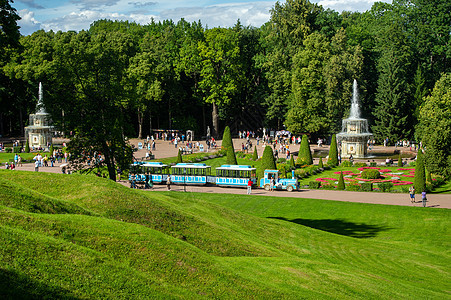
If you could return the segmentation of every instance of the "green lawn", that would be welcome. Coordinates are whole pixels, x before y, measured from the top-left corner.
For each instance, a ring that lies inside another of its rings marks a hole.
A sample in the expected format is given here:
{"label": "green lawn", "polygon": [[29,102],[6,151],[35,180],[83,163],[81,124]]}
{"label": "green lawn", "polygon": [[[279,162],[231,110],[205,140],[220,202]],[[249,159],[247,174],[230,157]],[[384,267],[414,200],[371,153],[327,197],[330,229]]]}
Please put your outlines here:
{"label": "green lawn", "polygon": [[0,294],[6,298],[183,298],[262,299],[449,299],[450,250],[450,214],[446,209],[374,205],[306,199],[168,192],[153,192],[129,189],[106,179],[89,176],[53,174],[0,170],[0,264]]}
{"label": "green lawn", "polygon": [[[0,163],[4,164],[5,162],[9,162],[14,160],[15,153],[9,153],[1,152],[0,155]],[[34,156],[35,157],[37,153],[20,153],[20,157],[21,156],[23,160],[32,160]],[[45,152],[40,152],[43,153]]]}

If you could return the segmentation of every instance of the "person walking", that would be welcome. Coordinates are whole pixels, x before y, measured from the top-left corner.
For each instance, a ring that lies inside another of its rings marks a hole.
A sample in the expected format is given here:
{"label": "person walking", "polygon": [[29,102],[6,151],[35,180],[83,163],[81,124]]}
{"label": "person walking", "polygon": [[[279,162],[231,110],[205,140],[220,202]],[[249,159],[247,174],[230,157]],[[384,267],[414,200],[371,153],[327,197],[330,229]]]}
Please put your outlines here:
{"label": "person walking", "polygon": [[423,207],[426,207],[427,198],[426,196],[426,192],[424,189],[422,192],[422,201]]}
{"label": "person walking", "polygon": [[415,203],[415,189],[413,185],[409,188],[409,191],[411,203]]}
{"label": "person walking", "polygon": [[168,175],[167,180],[166,182],[168,191],[172,190],[171,189],[171,185],[170,187],[171,183],[171,177],[172,176]]}
{"label": "person walking", "polygon": [[275,181],[273,176],[270,180],[270,191],[272,192],[274,189]]}
{"label": "person walking", "polygon": [[250,177],[247,184],[247,194],[249,195],[251,194],[253,182],[252,181]]}

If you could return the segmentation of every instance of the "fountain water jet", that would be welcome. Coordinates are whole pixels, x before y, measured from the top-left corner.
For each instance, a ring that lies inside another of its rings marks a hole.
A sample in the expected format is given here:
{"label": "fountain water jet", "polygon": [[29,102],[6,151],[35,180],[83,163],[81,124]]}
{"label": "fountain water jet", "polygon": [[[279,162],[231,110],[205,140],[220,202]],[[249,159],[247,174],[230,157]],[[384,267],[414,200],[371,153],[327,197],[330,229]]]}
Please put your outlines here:
{"label": "fountain water jet", "polygon": [[355,158],[364,158],[367,154],[367,141],[374,136],[368,131],[368,120],[360,117],[360,108],[357,81],[354,79],[353,86],[353,94],[351,103],[350,116],[342,121],[342,131],[337,134],[337,140],[341,145],[341,157],[348,158],[352,155]]}

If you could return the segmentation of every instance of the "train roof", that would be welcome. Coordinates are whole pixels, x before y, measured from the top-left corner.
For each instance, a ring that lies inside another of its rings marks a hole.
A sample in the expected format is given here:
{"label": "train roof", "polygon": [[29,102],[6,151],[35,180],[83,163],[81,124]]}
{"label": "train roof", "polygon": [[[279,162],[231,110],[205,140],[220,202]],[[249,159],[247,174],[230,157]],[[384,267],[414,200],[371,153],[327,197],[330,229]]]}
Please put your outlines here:
{"label": "train roof", "polygon": [[257,169],[249,165],[222,165],[222,166],[215,169],[220,170],[230,170],[247,171],[252,171]]}
{"label": "train roof", "polygon": [[211,168],[211,166],[209,166],[204,163],[179,163],[174,166],[171,166],[171,168],[204,168]]}
{"label": "train roof", "polygon": [[161,162],[135,162],[131,165],[138,166],[155,167],[166,167],[169,166]]}

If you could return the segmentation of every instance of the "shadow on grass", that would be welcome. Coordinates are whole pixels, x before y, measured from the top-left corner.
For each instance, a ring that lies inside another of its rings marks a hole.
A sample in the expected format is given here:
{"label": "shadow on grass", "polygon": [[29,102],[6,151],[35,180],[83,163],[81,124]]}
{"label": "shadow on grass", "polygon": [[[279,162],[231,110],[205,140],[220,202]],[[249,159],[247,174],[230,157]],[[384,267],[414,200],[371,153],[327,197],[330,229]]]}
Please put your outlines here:
{"label": "shadow on grass", "polygon": [[68,299],[70,300],[79,298],[72,296],[71,292],[58,287],[53,287],[29,278],[25,275],[12,271],[0,269],[0,298],[3,299]]}
{"label": "shadow on grass", "polygon": [[381,226],[358,223],[353,223],[338,219],[333,220],[331,219],[322,219],[318,220],[308,219],[287,219],[283,217],[270,217],[268,218],[281,220],[307,226],[312,228],[355,238],[371,238],[377,236],[378,232],[389,230],[390,228]]}

